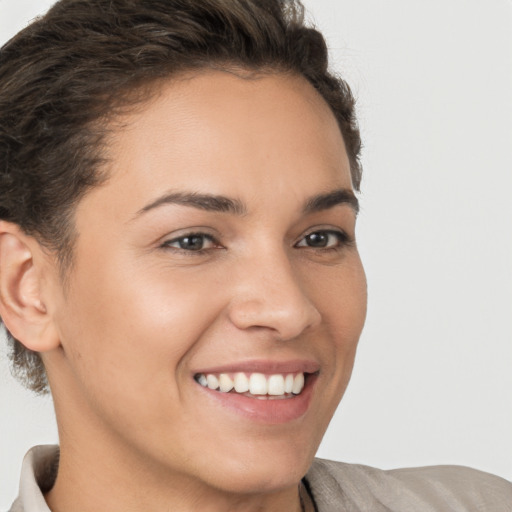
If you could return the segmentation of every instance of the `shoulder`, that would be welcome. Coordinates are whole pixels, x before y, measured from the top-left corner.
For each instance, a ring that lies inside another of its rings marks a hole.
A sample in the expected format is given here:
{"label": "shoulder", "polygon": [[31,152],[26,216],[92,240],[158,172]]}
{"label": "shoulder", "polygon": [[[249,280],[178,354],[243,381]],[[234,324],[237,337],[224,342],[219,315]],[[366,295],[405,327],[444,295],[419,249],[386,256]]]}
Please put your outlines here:
{"label": "shoulder", "polygon": [[316,459],[305,478],[317,503],[319,512],[339,510],[342,505],[347,511],[398,512],[432,512],[449,510],[455,512],[512,512],[512,483],[499,477],[469,468],[456,466],[438,466],[389,470],[382,470],[361,465],[342,463],[320,459]]}

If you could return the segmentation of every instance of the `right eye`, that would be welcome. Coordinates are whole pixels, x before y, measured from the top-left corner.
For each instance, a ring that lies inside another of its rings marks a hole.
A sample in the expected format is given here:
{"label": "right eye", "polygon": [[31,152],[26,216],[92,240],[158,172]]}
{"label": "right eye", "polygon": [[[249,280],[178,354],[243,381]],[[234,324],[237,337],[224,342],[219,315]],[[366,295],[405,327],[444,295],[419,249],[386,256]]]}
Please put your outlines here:
{"label": "right eye", "polygon": [[163,242],[162,247],[180,250],[190,252],[201,252],[218,247],[218,245],[212,236],[202,233],[191,233]]}

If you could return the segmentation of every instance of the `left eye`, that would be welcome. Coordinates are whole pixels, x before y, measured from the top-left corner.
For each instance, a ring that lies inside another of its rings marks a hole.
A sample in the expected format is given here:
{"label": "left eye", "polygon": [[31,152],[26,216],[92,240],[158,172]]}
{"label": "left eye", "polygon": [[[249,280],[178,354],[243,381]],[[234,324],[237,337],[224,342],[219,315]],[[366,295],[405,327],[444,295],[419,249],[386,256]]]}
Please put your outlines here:
{"label": "left eye", "polygon": [[296,244],[296,247],[326,248],[333,248],[338,247],[346,243],[347,236],[344,233],[335,231],[316,231],[307,235]]}
{"label": "left eye", "polygon": [[165,242],[164,246],[183,250],[188,251],[197,252],[202,250],[209,249],[215,247],[215,243],[212,237],[208,235],[199,233],[195,234],[188,234],[178,238]]}

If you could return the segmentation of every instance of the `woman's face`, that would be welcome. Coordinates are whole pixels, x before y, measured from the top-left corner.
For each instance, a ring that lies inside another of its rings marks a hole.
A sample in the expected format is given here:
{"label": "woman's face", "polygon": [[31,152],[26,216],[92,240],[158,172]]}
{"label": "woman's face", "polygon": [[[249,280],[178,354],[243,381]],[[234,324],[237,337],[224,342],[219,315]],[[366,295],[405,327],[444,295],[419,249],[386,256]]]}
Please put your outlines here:
{"label": "woman's face", "polygon": [[246,79],[225,72],[207,72],[162,86],[160,93],[147,105],[123,119],[123,128],[116,129],[108,149],[110,179],[81,199],[76,212],[77,239],[73,267],[65,290],[55,286],[53,316],[63,349],[45,355],[63,440],[75,439],[75,450],[96,450],[103,445],[120,460],[138,460],[138,467],[158,469],[158,474],[237,492],[282,488],[296,483],[305,473],[349,380],[366,309],[365,277],[354,239],[356,214],[348,160],[338,125],[325,102],[305,79],[277,74]]}

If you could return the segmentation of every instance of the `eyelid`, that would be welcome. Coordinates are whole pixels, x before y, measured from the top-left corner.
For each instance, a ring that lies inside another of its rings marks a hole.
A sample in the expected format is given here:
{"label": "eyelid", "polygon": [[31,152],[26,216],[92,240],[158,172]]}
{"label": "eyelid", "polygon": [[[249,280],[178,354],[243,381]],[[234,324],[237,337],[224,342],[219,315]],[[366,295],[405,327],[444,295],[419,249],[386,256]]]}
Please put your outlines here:
{"label": "eyelid", "polygon": [[[189,254],[201,254],[216,249],[225,248],[219,241],[219,236],[210,232],[209,228],[203,227],[197,227],[195,228],[186,228],[162,238],[158,245],[161,249],[167,249]],[[315,249],[320,250],[337,249],[355,243],[354,236],[349,235],[347,231],[339,227],[321,225],[312,227],[305,232],[297,239],[293,245],[294,247]],[[301,245],[307,237],[316,233],[321,233],[336,237],[338,244],[332,244],[325,247],[319,247],[309,246],[305,244]],[[210,246],[195,250],[191,249],[185,249],[181,247],[173,245],[188,237],[201,237],[208,241]]]}
{"label": "eyelid", "polygon": [[[218,242],[217,237],[200,229],[188,230],[173,236],[171,238],[167,237],[163,239],[159,245],[160,248],[172,250],[183,253],[192,254],[199,254],[204,253],[213,249],[222,248],[222,245]],[[211,242],[212,246],[210,247],[206,247],[196,250],[192,250],[184,249],[178,246],[176,247],[170,244],[180,243],[179,241],[190,237],[201,237]]]}
{"label": "eyelid", "polygon": [[193,225],[182,228],[174,229],[161,236],[156,243],[164,243],[178,240],[185,237],[190,236],[202,236],[209,237],[218,241],[219,235],[218,231],[208,226],[198,225]]}
{"label": "eyelid", "polygon": [[[300,239],[295,242],[294,247],[302,247],[319,250],[339,249],[339,248],[350,245],[354,243],[354,238],[347,233],[344,229],[329,227],[317,226],[310,229],[302,235]],[[309,236],[316,233],[322,233],[335,236],[339,242],[336,246],[318,247],[311,246],[305,245],[298,245],[302,242]]]}

